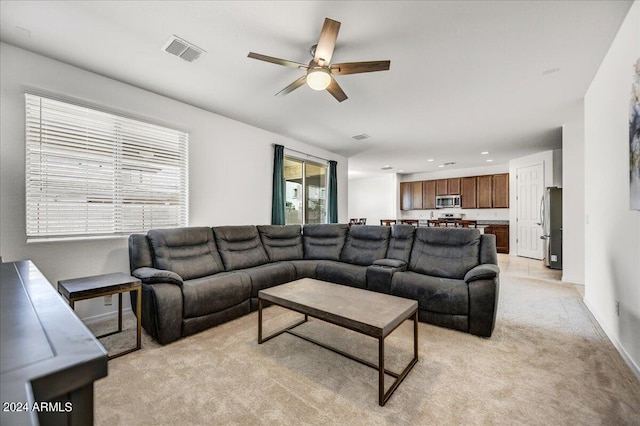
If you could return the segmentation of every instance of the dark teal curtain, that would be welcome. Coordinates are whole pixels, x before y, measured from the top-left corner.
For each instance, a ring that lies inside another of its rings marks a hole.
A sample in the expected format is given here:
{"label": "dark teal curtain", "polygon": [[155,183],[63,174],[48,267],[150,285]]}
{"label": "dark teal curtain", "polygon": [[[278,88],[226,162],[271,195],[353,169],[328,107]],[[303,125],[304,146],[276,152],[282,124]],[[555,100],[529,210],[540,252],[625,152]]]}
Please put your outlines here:
{"label": "dark teal curtain", "polygon": [[338,223],[338,216],[337,193],[337,161],[329,161],[329,170],[328,193],[328,223]]}
{"label": "dark teal curtain", "polygon": [[275,144],[274,149],[273,184],[272,205],[272,225],[285,225],[285,188],[284,165],[284,146]]}

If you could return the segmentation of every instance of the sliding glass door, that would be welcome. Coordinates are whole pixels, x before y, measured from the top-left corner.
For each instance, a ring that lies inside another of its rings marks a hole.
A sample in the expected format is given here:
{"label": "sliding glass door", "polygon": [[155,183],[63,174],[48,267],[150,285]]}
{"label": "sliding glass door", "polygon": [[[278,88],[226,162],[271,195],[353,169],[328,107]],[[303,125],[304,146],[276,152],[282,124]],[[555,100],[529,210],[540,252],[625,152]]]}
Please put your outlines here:
{"label": "sliding glass door", "polygon": [[292,157],[285,156],[284,163],[284,170],[286,191],[285,202],[286,224],[312,224],[327,223],[327,165],[312,162]]}

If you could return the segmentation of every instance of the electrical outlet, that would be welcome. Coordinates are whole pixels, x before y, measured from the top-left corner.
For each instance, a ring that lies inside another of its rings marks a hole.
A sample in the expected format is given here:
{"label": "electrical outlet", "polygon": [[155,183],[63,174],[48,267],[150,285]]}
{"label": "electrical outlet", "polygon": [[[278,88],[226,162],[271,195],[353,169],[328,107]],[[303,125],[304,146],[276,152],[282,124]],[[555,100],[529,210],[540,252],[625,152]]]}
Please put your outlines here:
{"label": "electrical outlet", "polygon": [[557,255],[551,255],[551,261],[553,262],[557,262]]}
{"label": "electrical outlet", "polygon": [[108,296],[104,296],[104,304],[105,306],[109,306],[112,305],[112,295],[106,295]]}
{"label": "electrical outlet", "polygon": [[619,318],[620,314],[620,302],[618,301],[616,301],[616,314]]}

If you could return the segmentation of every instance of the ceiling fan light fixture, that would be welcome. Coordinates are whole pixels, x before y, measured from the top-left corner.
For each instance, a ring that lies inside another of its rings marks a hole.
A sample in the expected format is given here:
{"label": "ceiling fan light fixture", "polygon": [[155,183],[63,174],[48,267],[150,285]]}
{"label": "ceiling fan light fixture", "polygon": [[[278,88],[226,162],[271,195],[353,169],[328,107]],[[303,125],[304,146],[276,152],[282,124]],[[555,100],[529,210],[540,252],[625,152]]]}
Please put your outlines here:
{"label": "ceiling fan light fixture", "polygon": [[330,85],[331,81],[331,76],[328,70],[323,68],[318,67],[309,69],[306,77],[306,81],[308,85],[311,89],[319,91],[324,90]]}

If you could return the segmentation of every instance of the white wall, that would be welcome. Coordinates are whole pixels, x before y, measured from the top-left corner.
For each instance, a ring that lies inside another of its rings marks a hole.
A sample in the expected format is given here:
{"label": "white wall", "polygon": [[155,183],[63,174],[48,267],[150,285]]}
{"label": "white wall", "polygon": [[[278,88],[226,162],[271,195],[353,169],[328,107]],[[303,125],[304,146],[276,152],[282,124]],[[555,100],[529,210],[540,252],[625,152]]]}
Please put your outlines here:
{"label": "white wall", "polygon": [[381,219],[395,219],[398,201],[396,196],[397,178],[397,174],[384,174],[379,176],[370,178],[354,179],[349,179],[349,218],[367,218],[367,224],[375,225],[379,225]]}
{"label": "white wall", "polygon": [[[188,131],[190,135],[189,147],[190,225],[230,225],[271,223],[271,191],[273,152],[272,143],[278,143],[295,150],[338,162],[339,222],[348,221],[348,162],[346,158],[185,104],[0,42],[0,126],[0,254],[5,262],[31,258],[53,285],[59,280],[117,271],[129,272],[127,238],[26,244],[25,221],[25,205],[24,90],[33,90],[55,94],[163,125]],[[84,318],[111,312],[113,307],[104,308],[100,300],[80,302],[77,306],[78,314]]]}
{"label": "white wall", "polygon": [[563,125],[562,135],[563,157],[562,155],[563,171],[562,181],[563,185],[563,242],[562,246],[563,268],[562,280],[579,284],[584,284],[585,229],[584,220],[585,209],[584,166],[584,120],[580,119]]}
{"label": "white wall", "polygon": [[[636,1],[632,6],[585,96],[585,211],[586,215],[585,236],[585,302],[609,337],[640,377],[640,211],[632,211],[629,207],[629,107],[634,64],[640,56],[640,2]],[[615,310],[619,301],[619,316]]]}

